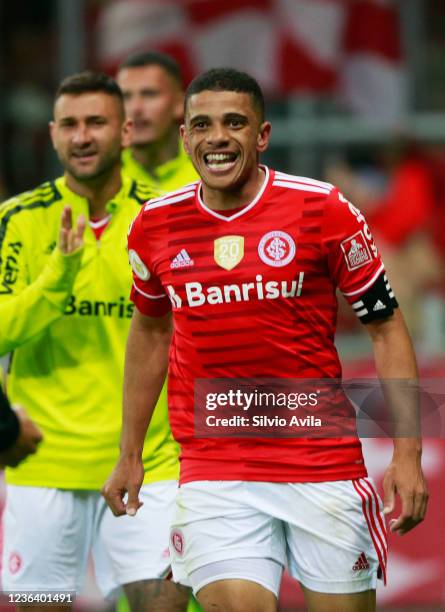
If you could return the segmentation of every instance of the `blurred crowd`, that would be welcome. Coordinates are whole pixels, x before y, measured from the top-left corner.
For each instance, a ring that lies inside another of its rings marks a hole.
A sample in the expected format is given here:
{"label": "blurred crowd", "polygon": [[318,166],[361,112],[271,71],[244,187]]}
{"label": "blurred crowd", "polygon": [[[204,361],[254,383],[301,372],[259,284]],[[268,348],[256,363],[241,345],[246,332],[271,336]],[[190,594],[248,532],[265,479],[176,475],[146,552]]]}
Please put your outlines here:
{"label": "blurred crowd", "polygon": [[[385,147],[363,152],[356,148],[340,160],[327,166],[325,179],[340,186],[347,198],[364,213],[382,254],[397,297],[402,306],[409,326],[421,349],[436,352],[442,351],[445,327],[444,310],[445,286],[445,239],[442,229],[445,218],[445,145],[426,145],[407,139],[392,142]],[[344,327],[355,324],[354,318],[348,316],[349,312],[346,308],[343,317]]]}

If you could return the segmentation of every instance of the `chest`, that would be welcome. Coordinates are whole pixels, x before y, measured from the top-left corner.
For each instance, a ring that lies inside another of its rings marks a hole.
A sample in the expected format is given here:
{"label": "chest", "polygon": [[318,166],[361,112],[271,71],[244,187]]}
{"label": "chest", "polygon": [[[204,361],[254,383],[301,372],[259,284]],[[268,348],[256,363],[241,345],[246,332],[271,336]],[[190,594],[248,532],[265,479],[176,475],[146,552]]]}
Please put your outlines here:
{"label": "chest", "polygon": [[321,247],[321,231],[320,224],[308,223],[301,218],[268,218],[262,219],[241,220],[234,223],[216,223],[203,227],[178,229],[159,238],[153,249],[152,258],[155,273],[160,279],[163,285],[188,282],[197,282],[213,285],[228,283],[240,284],[245,283],[298,281],[302,273],[313,275],[321,275],[326,269]]}

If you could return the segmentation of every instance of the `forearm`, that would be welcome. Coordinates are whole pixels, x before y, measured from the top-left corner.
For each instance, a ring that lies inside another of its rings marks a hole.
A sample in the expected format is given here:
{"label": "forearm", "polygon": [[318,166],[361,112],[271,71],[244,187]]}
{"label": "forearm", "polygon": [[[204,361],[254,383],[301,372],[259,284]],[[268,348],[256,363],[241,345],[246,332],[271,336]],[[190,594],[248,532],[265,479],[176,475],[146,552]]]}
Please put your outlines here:
{"label": "forearm", "polygon": [[412,343],[400,310],[398,308],[391,319],[373,325],[371,336],[373,343],[376,368],[394,425],[394,439],[395,453],[402,452],[420,453],[421,449],[419,413],[419,393],[417,364]]}
{"label": "forearm", "polygon": [[0,305],[0,354],[4,354],[27,342],[37,335],[53,322],[62,316],[81,264],[82,251],[79,250],[69,255],[63,255],[57,248],[49,260],[47,265],[38,278],[19,293],[4,300]]}
{"label": "forearm", "polygon": [[133,318],[127,343],[124,384],[123,421],[121,441],[121,455],[127,457],[139,457],[142,453],[146,433],[167,373],[168,353],[171,337],[171,316],[167,315],[155,321],[150,320],[142,315],[136,310]]}

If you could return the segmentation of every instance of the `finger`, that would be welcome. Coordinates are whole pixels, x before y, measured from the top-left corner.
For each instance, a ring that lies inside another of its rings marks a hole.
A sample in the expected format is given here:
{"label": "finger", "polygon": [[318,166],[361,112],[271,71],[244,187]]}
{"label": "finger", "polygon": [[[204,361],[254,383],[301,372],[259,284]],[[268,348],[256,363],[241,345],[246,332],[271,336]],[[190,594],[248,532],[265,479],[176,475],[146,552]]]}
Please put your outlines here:
{"label": "finger", "polygon": [[72,214],[71,207],[67,206],[65,206],[62,213],[61,221],[61,225],[64,229],[68,230],[72,229]]}
{"label": "finger", "polygon": [[429,498],[429,494],[430,493],[426,492],[423,499],[421,511],[421,516],[422,520],[424,519],[426,514],[428,505]]}
{"label": "finger", "polygon": [[420,493],[415,494],[414,498],[413,507],[413,518],[416,522],[420,522],[423,518],[424,514],[422,512],[424,501],[425,494],[424,492],[420,492]]}
{"label": "finger", "polygon": [[60,249],[63,253],[67,253],[68,245],[68,232],[70,231],[62,227],[60,230],[59,241],[59,245]]}
{"label": "finger", "polygon": [[115,516],[121,516],[126,514],[126,508],[123,499],[124,495],[124,491],[120,491],[118,490],[114,491],[109,485],[105,485],[101,491],[101,495],[102,494],[107,504]]}
{"label": "finger", "polygon": [[85,231],[86,225],[86,219],[84,215],[80,215],[78,218],[77,222],[76,235],[77,240],[80,241],[82,240]]}
{"label": "finger", "polygon": [[391,522],[390,527],[391,532],[397,532],[401,531],[405,533],[408,530],[412,528],[414,499],[412,495],[401,495],[401,503],[402,505],[401,514],[396,518],[395,522]]}
{"label": "finger", "polygon": [[140,507],[143,505],[140,501],[138,495],[140,487],[136,485],[130,485],[128,489],[128,497],[127,501],[126,510],[127,515],[131,516],[135,516]]}
{"label": "finger", "polygon": [[68,254],[72,253],[74,249],[73,240],[74,239],[72,230],[70,231],[67,236],[67,254]]}
{"label": "finger", "polygon": [[390,514],[394,511],[395,507],[395,488],[394,484],[392,480],[387,480],[389,481],[384,481],[383,485],[384,489],[384,507],[383,511],[384,515]]}

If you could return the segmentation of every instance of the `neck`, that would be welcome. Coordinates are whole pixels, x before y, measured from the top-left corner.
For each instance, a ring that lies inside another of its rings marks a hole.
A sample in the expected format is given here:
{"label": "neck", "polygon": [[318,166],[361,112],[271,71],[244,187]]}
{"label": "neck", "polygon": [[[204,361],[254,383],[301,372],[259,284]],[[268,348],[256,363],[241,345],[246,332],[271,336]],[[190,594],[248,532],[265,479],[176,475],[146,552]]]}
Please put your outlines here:
{"label": "neck", "polygon": [[202,193],[205,204],[210,208],[214,210],[228,210],[248,205],[256,196],[264,183],[265,177],[265,173],[263,169],[258,167],[252,177],[240,187],[229,191],[213,189],[202,182]]}
{"label": "neck", "polygon": [[118,165],[109,172],[90,180],[79,180],[69,173],[65,173],[66,183],[69,189],[78,195],[88,200],[89,212],[90,217],[101,218],[107,215],[106,205],[118,192],[122,185],[120,164]]}
{"label": "neck", "polygon": [[175,124],[161,140],[140,146],[133,145],[131,148],[133,158],[150,174],[155,174],[156,168],[161,165],[175,158],[178,154],[179,142],[178,128]]}

